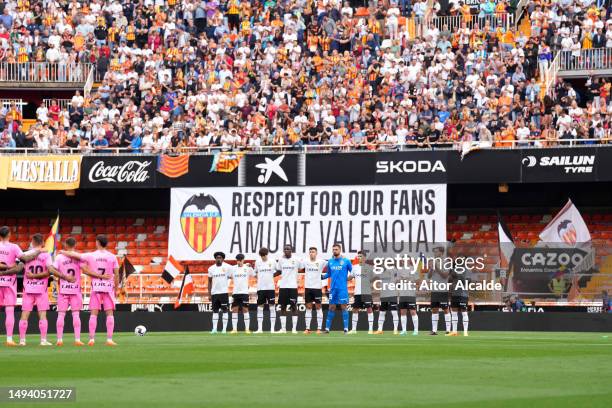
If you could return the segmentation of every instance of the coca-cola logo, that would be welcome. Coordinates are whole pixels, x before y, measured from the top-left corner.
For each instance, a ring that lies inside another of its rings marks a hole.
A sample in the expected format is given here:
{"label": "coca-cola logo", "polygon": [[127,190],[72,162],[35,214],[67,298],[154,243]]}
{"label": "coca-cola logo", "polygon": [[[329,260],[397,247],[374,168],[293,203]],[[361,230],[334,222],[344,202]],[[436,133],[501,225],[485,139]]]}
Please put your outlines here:
{"label": "coca-cola logo", "polygon": [[106,166],[104,161],[99,161],[90,168],[88,177],[90,182],[95,183],[99,182],[120,183],[145,183],[150,177],[148,167],[151,165],[152,161],[143,161],[143,162],[132,160],[119,165],[110,165]]}

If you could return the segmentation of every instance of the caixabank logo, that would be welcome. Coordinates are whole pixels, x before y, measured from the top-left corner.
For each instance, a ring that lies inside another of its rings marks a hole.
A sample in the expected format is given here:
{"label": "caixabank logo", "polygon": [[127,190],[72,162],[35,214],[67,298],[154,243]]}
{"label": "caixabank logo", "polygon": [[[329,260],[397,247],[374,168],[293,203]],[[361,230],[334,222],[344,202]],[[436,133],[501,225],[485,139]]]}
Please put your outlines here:
{"label": "caixabank logo", "polygon": [[182,209],[180,219],[181,229],[186,240],[192,249],[198,253],[202,253],[212,244],[220,229],[222,218],[222,211],[217,201],[212,195],[204,194],[198,194],[191,197],[187,200]]}

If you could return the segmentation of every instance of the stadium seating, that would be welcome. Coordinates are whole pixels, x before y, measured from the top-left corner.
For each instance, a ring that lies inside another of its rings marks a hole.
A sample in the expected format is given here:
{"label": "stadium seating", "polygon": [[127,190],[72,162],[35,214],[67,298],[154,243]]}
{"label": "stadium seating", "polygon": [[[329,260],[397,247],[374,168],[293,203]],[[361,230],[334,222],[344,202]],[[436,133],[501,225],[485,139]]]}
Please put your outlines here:
{"label": "stadium seating", "polygon": [[[61,221],[60,234],[65,238],[68,234],[78,240],[77,250],[88,251],[95,249],[95,234],[106,234],[109,239],[109,248],[117,253],[120,259],[126,256],[136,268],[137,273],[129,277],[125,285],[129,301],[138,303],[159,302],[162,298],[168,301],[172,301],[178,292],[178,287],[168,285],[160,278],[167,258],[168,218],[160,216],[134,217],[92,217],[64,216]],[[448,215],[447,227],[448,239],[456,241],[456,251],[460,251],[466,255],[488,255],[485,259],[486,271],[492,273],[499,260],[498,255],[497,219],[495,215],[484,215],[480,214],[458,215]],[[585,220],[589,225],[594,244],[597,249],[597,264],[601,265],[600,273],[591,277],[582,289],[584,297],[588,299],[597,295],[603,290],[612,290],[612,248],[608,247],[612,234],[612,213],[584,214]],[[542,229],[550,219],[549,215],[516,214],[506,217],[508,226],[518,246],[526,246],[535,244]],[[13,241],[23,248],[27,248],[32,234],[37,233],[48,234],[50,221],[46,218],[15,217],[7,218],[0,217],[0,225],[10,225],[13,232]],[[186,262],[193,276],[196,288],[196,294],[206,301],[208,280],[205,274],[212,261]],[[256,288],[254,279],[251,286],[253,296]],[[85,278],[84,287],[88,291],[88,285]]]}

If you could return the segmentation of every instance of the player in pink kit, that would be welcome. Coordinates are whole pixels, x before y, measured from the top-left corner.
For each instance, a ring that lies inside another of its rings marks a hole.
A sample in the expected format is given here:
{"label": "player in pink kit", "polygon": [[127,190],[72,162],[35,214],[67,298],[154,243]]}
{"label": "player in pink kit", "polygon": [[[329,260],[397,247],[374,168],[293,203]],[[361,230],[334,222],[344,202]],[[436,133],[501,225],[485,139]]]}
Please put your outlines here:
{"label": "player in pink kit", "polygon": [[[96,278],[101,277],[95,273],[91,273],[87,267],[86,262],[66,255],[61,252],[56,258],[53,267],[59,274],[72,277],[74,280],[65,280],[60,278],[59,284],[57,304],[58,316],[56,324],[57,332],[57,346],[63,346],[63,335],[65,315],[69,307],[72,313],[72,317],[75,339],[74,346],[84,346],[80,339],[81,327],[80,312],[82,308],[81,273],[82,272]],[[64,247],[65,251],[74,251],[76,244],[75,239],[70,237],[65,240]]]}
{"label": "player in pink kit", "polygon": [[91,293],[89,307],[91,314],[89,322],[89,340],[88,345],[92,347],[95,343],[95,335],[97,324],[97,318],[99,311],[103,308],[106,314],[106,320],[107,336],[106,345],[111,346],[118,345],[113,341],[114,321],[115,297],[119,287],[119,266],[115,255],[106,249],[108,242],[106,235],[98,235],[96,238],[96,251],[81,255],[75,252],[61,251],[65,255],[86,261],[87,265],[84,270],[88,269],[89,274],[93,277],[91,284]]}
{"label": "player in pink kit", "polygon": [[39,253],[33,252],[25,256],[18,245],[10,242],[10,228],[3,225],[0,229],[0,306],[4,306],[6,315],[5,322],[6,333],[7,335],[6,345],[12,347],[17,345],[13,340],[13,333],[15,320],[14,309],[17,299],[17,278],[16,274],[23,270],[23,265],[16,265],[17,259],[25,262],[34,258]]}
{"label": "player in pink kit", "polygon": [[33,235],[31,243],[32,249],[29,253],[36,253],[35,257],[25,263],[25,274],[23,284],[22,312],[19,323],[19,346],[26,346],[26,334],[28,326],[28,318],[35,305],[39,314],[40,346],[49,346],[53,345],[47,341],[47,336],[48,322],[46,316],[46,311],[49,310],[49,301],[47,291],[49,275],[54,274],[61,279],[74,282],[74,277],[61,274],[53,268],[51,255],[47,252],[42,250],[44,242],[42,234]]}

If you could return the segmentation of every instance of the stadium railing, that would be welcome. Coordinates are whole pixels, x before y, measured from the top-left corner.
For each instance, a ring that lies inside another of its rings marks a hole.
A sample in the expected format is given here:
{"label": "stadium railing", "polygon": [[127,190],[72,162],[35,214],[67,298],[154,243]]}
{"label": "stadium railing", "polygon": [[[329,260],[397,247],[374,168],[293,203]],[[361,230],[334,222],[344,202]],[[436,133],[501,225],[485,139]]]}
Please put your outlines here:
{"label": "stadium railing", "polygon": [[47,108],[49,108],[54,100],[56,101],[62,110],[66,110],[70,107],[71,99],[59,99],[55,98],[57,99],[43,99],[43,105]]}
{"label": "stadium railing", "polygon": [[[76,148],[53,148],[42,150],[37,148],[7,147],[0,147],[0,154],[38,155],[61,154],[107,155],[128,154],[153,154],[164,153],[187,154],[213,154],[220,152],[266,153],[275,152],[291,152],[302,153],[388,151],[441,150],[491,150],[520,148],[533,149],[539,149],[559,147],[578,147],[600,145],[606,145],[612,141],[612,129],[607,129],[605,137],[598,139],[571,139],[529,140],[525,141],[513,140],[507,140],[492,142],[473,142],[465,141],[433,142],[426,145],[419,146],[415,143],[400,145],[380,145],[375,149],[343,145],[275,145],[252,147],[242,147],[231,149],[224,148],[220,146],[194,147],[183,147],[176,149],[148,150],[144,149],[134,149],[127,147],[107,147],[95,149],[89,147],[84,149]],[[535,145],[536,141],[540,145]]]}
{"label": "stadium railing", "polygon": [[545,79],[544,94],[554,98],[555,89],[555,85],[557,81],[558,74],[561,67],[561,53],[556,53],[555,57],[548,68],[545,73]]}
{"label": "stadium railing", "polygon": [[595,48],[591,49],[581,49],[579,55],[574,55],[574,51],[561,51],[557,54],[560,58],[559,63],[559,70],[564,71],[592,71],[612,68],[612,48]]}
{"label": "stadium railing", "polygon": [[531,0],[520,0],[516,5],[514,16],[514,20],[517,25],[519,23],[522,16],[526,9],[526,7]]}
{"label": "stadium railing", "polygon": [[446,26],[448,30],[453,31],[462,28],[464,23],[467,28],[472,29],[477,24],[481,29],[487,25],[493,29],[502,28],[506,30],[514,27],[514,14],[504,12],[502,13],[496,13],[482,17],[474,16],[464,17],[463,15],[447,16],[438,16],[432,17],[427,21],[429,25],[441,30]]}
{"label": "stadium railing", "polygon": [[89,77],[91,71],[95,69],[93,64],[87,63],[80,63],[72,64],[58,63],[36,62],[14,63],[2,62],[0,65],[0,83],[13,83],[17,82],[42,83],[85,83]]}
{"label": "stadium railing", "polygon": [[15,105],[21,114],[23,111],[23,106],[28,104],[26,103],[28,102],[24,102],[23,99],[10,99],[2,98],[4,99],[0,99],[0,106],[1,106],[7,109],[10,109],[11,105],[15,104]]}

